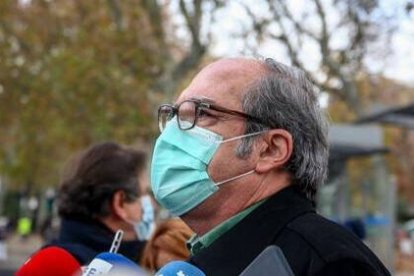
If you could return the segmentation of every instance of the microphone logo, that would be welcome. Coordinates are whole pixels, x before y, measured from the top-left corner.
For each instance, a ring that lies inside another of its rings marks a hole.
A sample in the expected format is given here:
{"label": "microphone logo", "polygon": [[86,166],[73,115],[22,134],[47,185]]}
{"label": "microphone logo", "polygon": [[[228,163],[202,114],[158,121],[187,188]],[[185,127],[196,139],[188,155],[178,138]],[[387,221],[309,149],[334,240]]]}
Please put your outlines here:
{"label": "microphone logo", "polygon": [[82,275],[83,276],[89,276],[100,275],[105,274],[109,272],[113,266],[112,264],[103,260],[96,258],[89,264],[86,270]]}
{"label": "microphone logo", "polygon": [[155,275],[158,276],[206,276],[206,274],[198,268],[195,266],[191,264],[184,261],[172,261],[160,269]]}
{"label": "microphone logo", "polygon": [[[176,275],[177,276],[190,276],[186,274],[181,270],[177,272]],[[163,274],[159,274],[158,276],[165,276]]]}

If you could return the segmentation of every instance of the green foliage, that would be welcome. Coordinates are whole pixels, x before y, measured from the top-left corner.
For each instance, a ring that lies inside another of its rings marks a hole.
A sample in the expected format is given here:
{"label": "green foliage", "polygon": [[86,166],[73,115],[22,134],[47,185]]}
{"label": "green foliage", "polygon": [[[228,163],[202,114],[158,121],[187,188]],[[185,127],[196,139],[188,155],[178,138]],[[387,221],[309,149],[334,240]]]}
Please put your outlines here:
{"label": "green foliage", "polygon": [[148,16],[140,6],[131,1],[121,1],[122,17],[120,23],[115,20],[108,1],[51,1],[33,0],[25,4],[12,0],[0,1],[0,175],[6,175],[16,189],[23,187],[34,189],[44,186],[57,184],[58,174],[63,162],[74,152],[94,142],[109,140],[130,144],[141,138],[147,139],[153,136],[155,127],[153,112],[148,100],[150,88],[156,80],[155,75],[164,66],[159,54],[155,38],[149,29]]}

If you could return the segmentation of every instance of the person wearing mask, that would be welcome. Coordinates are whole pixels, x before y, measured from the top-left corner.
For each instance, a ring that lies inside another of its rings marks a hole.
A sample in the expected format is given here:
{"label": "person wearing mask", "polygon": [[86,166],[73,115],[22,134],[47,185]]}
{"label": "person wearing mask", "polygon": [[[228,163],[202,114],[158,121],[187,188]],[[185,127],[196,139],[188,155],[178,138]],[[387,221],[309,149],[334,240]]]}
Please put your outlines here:
{"label": "person wearing mask", "polygon": [[97,254],[109,251],[112,241],[117,230],[124,230],[123,240],[117,252],[137,262],[140,258],[146,241],[149,237],[153,228],[154,220],[153,209],[148,195],[143,195],[142,188],[145,184],[146,179],[145,175],[146,159],[145,153],[110,142],[93,145],[82,153],[70,163],[62,179],[57,199],[58,211],[61,221],[61,227],[59,237],[46,246],[59,246],[73,255],[81,265],[87,265]]}
{"label": "person wearing mask", "polygon": [[[289,266],[284,269],[294,275],[389,275],[388,271],[371,250],[349,231],[317,214],[315,210],[315,197],[326,176],[328,157],[327,128],[326,120],[319,106],[315,87],[302,71],[282,64],[270,59],[233,58],[217,60],[200,71],[174,103],[161,105],[158,111],[161,134],[156,141],[151,166],[151,185],[156,200],[174,215],[179,216],[196,234],[189,242],[191,254],[189,261],[208,275],[239,275],[249,266],[260,262],[259,256],[270,257],[270,261],[258,269],[268,270],[258,275],[275,275],[280,266],[271,266],[278,261]],[[266,255],[267,248],[274,248],[278,255]]]}

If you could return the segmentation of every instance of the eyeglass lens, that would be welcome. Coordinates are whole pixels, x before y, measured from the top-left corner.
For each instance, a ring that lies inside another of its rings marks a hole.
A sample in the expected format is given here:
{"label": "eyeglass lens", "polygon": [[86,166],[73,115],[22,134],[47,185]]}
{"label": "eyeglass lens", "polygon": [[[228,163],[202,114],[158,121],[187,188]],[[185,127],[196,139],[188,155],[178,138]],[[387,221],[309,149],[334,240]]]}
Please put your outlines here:
{"label": "eyeglass lens", "polygon": [[158,119],[159,129],[161,133],[164,129],[168,121],[170,121],[174,116],[174,107],[169,105],[161,105],[158,112]]}
{"label": "eyeglass lens", "polygon": [[194,126],[196,118],[196,103],[192,101],[183,101],[178,107],[178,120],[179,126],[182,130],[186,130],[191,128]]}
{"label": "eyeglass lens", "polygon": [[[184,101],[177,107],[178,109],[177,114],[178,122],[180,129],[185,130],[191,129],[194,126],[196,118],[196,103],[192,101]],[[175,112],[176,110],[174,106],[168,105],[162,105],[159,109],[158,113],[158,117],[159,129],[162,132],[165,128],[166,124],[176,116]]]}

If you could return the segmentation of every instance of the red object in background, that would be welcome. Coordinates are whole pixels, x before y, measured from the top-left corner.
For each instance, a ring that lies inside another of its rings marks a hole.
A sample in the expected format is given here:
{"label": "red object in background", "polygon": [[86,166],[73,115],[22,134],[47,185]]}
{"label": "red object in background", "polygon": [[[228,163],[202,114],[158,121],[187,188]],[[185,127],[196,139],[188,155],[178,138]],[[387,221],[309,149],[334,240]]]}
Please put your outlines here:
{"label": "red object in background", "polygon": [[61,248],[52,246],[41,250],[32,255],[20,268],[15,274],[15,276],[50,276],[54,275],[65,276],[70,276],[77,275],[81,272],[81,267],[77,260],[69,253],[65,250]]}

